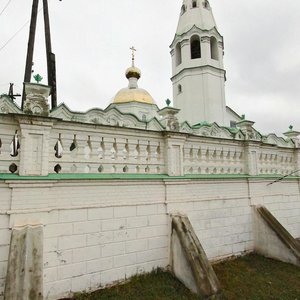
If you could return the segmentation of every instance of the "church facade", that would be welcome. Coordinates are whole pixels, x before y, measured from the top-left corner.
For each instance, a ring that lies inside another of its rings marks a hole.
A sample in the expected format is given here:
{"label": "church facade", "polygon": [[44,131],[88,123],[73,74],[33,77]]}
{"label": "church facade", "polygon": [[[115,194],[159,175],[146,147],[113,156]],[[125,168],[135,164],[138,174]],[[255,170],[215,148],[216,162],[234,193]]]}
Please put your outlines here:
{"label": "church facade", "polygon": [[43,287],[44,299],[56,299],[74,292],[91,290],[118,282],[137,274],[159,267],[166,268],[170,263],[170,215],[183,214],[188,216],[209,259],[215,260],[255,250],[253,205],[265,205],[295,238],[300,236],[300,184],[297,172],[300,168],[300,150],[299,133],[291,127],[282,138],[273,134],[263,135],[254,128],[254,123],[235,113],[225,103],[225,86],[226,74],[223,64],[223,38],[217,28],[209,1],[203,0],[183,0],[177,30],[171,45],[173,95],[174,107],[167,100],[166,107],[159,109],[150,93],[137,85],[142,72],[136,67],[133,54],[132,63],[125,73],[129,85],[117,92],[111,104],[106,109],[93,109],[82,113],[74,112],[64,103],[50,111],[48,105],[49,87],[38,83],[25,83],[26,100],[22,111],[7,95],[0,96],[0,300],[4,297],[11,231],[26,226],[42,227]]}

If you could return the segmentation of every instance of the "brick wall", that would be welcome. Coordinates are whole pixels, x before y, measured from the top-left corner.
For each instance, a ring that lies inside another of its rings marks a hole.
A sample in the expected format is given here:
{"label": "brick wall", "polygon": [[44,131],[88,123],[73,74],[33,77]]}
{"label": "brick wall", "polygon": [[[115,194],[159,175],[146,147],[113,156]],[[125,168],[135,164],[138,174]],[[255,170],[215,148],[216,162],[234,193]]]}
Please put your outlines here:
{"label": "brick wall", "polygon": [[295,237],[300,237],[300,202],[299,187],[299,183],[280,182],[275,184],[269,185],[267,184],[271,182],[261,181],[254,181],[251,186],[252,202],[254,204],[261,204],[266,206],[270,211],[287,230]]}
{"label": "brick wall", "polygon": [[204,181],[195,181],[186,186],[183,181],[180,185],[177,183],[168,185],[168,212],[172,214],[178,212],[187,214],[209,258],[216,260],[228,256],[237,255],[245,251],[253,250],[253,235],[251,213],[251,208],[249,204],[247,182],[243,181],[228,182],[224,181],[214,181],[210,182]]}
{"label": "brick wall", "polygon": [[295,237],[300,237],[300,209],[299,186],[297,181],[289,181],[267,186],[269,181],[225,180],[178,180],[146,180],[132,181],[120,180],[90,181],[86,180],[78,181],[11,181],[0,184],[0,295],[3,294],[9,247],[10,227],[25,224],[44,224],[44,294],[46,299],[56,299],[69,293],[93,289],[120,281],[142,272],[148,272],[157,267],[167,267],[169,263],[169,255],[170,213],[186,213],[190,220],[209,258],[214,260],[248,251],[253,249],[253,222],[250,205],[265,204],[270,210]]}
{"label": "brick wall", "polygon": [[45,297],[54,298],[59,293],[63,294],[67,291],[75,292],[95,288],[128,278],[135,274],[142,272],[148,272],[159,266],[164,267],[168,265],[168,219],[164,205],[160,204],[120,206],[111,207],[68,210],[60,210],[53,213],[52,224],[48,223],[45,227],[45,250],[44,263]]}

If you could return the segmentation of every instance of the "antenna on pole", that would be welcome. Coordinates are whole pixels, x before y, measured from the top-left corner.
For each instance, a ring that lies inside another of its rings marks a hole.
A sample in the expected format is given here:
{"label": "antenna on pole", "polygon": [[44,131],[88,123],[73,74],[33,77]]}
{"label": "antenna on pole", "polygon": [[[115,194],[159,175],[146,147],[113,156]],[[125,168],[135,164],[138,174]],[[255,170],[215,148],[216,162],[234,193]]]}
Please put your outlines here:
{"label": "antenna on pole", "polygon": [[[56,73],[56,62],[55,55],[52,51],[51,41],[50,22],[49,17],[48,0],[43,0],[43,10],[44,20],[45,34],[46,50],[47,66],[48,84],[51,88],[51,109],[57,107],[57,96]],[[34,46],[36,29],[37,19],[39,0],[33,0],[32,9],[31,21],[29,35],[27,55],[25,71],[24,82],[30,82],[31,80],[33,61]],[[22,103],[21,107],[23,110],[25,99],[25,91],[23,87]]]}

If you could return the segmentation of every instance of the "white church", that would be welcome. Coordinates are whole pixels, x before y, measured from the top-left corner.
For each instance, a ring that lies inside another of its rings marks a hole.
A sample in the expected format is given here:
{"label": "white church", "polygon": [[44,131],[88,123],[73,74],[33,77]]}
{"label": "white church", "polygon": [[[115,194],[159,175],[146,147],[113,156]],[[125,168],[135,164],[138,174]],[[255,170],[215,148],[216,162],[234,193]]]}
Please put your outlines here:
{"label": "white church", "polygon": [[[172,270],[177,277],[196,293],[210,295],[219,290],[213,286],[209,291],[203,291],[194,275],[196,271],[184,246],[188,238],[200,240],[195,245],[195,252],[200,251],[206,259],[206,263],[254,251],[300,266],[300,254],[296,238],[300,238],[300,148],[299,133],[292,128],[280,138],[274,134],[263,135],[253,127],[254,123],[239,115],[226,105],[225,96],[226,73],[223,63],[224,43],[215,21],[210,3],[206,0],[183,0],[177,28],[171,46],[173,98],[173,107],[168,100],[165,108],[159,108],[149,92],[139,87],[138,80],[143,74],[136,64],[133,47],[132,63],[125,73],[129,85],[119,90],[107,108],[92,109],[86,112],[76,112],[63,103],[51,109],[48,101],[52,86],[24,82],[25,100],[22,110],[7,94],[0,97],[0,299],[20,299],[17,295],[29,295],[32,288],[29,283],[35,278],[35,295],[32,299],[56,299],[69,296],[76,292],[90,291],[126,280],[136,274],[147,272],[159,267]],[[189,234],[181,235],[177,221],[186,226],[186,219],[190,225]],[[261,207],[269,213],[261,214]],[[35,268],[33,273],[25,268]]]}

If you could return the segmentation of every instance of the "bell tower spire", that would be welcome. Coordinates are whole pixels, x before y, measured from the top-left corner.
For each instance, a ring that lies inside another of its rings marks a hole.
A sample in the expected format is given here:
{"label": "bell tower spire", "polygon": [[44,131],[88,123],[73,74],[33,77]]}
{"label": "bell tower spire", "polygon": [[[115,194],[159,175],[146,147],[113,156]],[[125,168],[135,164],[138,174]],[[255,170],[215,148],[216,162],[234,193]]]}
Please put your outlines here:
{"label": "bell tower spire", "polygon": [[178,25],[174,39],[171,45],[172,67],[172,77],[174,106],[180,109],[179,117],[180,121],[188,121],[192,126],[205,121],[209,123],[217,122],[220,125],[227,125],[226,120],[225,87],[225,72],[223,64],[223,38],[218,31],[209,1],[207,0],[183,0]]}

